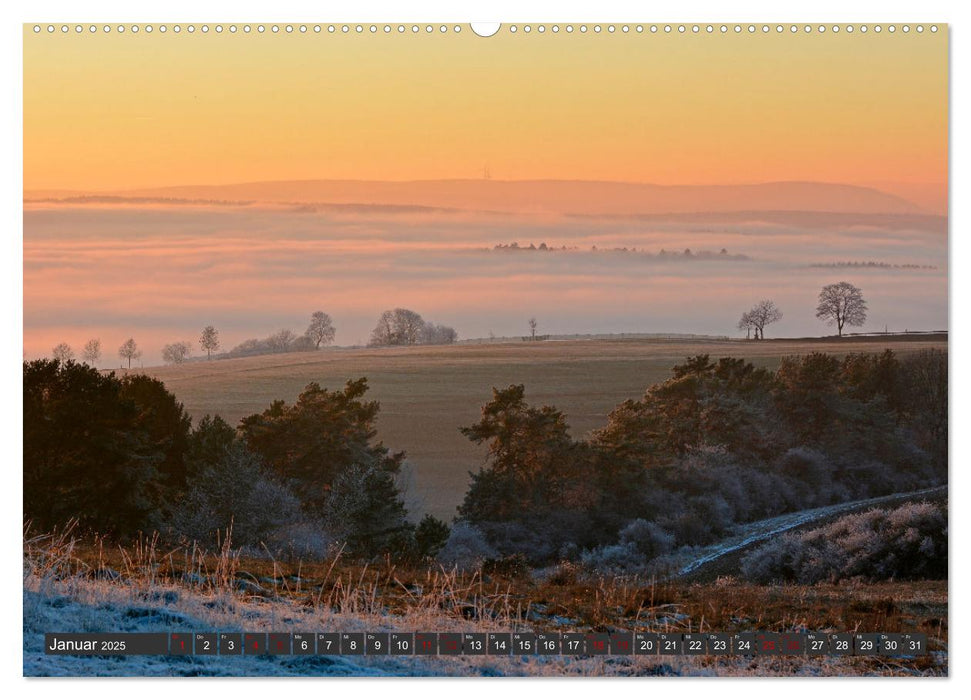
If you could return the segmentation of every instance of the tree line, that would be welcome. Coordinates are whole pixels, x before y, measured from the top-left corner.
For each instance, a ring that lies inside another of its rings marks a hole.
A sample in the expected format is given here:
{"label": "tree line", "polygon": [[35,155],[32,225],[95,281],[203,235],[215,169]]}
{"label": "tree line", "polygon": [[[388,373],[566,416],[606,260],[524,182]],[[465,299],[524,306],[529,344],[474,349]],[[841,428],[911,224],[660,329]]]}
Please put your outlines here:
{"label": "tree line", "polygon": [[317,350],[332,343],[336,334],[336,329],[330,316],[322,311],[317,311],[312,314],[310,323],[302,336],[289,329],[283,329],[263,339],[248,339],[239,344],[226,353],[225,357],[237,357]]}
{"label": "tree line", "polygon": [[[452,327],[427,321],[417,312],[404,308],[394,308],[381,314],[368,342],[371,347],[454,344],[458,338],[458,332]],[[303,336],[285,328],[263,339],[254,338],[243,341],[225,353],[222,357],[238,357],[315,350],[332,343],[337,333],[331,317],[323,311],[315,311]],[[861,326],[866,320],[867,305],[861,290],[849,282],[842,281],[824,286],[819,295],[816,317],[836,327],[840,338],[845,326]],[[763,300],[741,315],[736,327],[746,332],[746,339],[764,340],[765,327],[782,319],[784,314],[772,300]],[[191,341],[177,341],[162,346],[162,360],[169,364],[181,364],[191,357],[193,348]],[[203,330],[198,343],[209,359],[220,349],[219,331],[209,324]],[[118,348],[118,356],[131,368],[133,361],[142,357],[142,350],[133,338],[129,338]],[[95,366],[102,357],[101,339],[90,339],[79,354],[82,361]],[[74,350],[66,343],[60,343],[52,349],[52,358],[63,362],[75,359]],[[536,340],[536,320],[530,318],[530,340]]]}
{"label": "tree line", "polygon": [[[381,313],[368,345],[375,346],[452,344],[458,340],[458,334],[454,328],[425,321],[418,313],[408,309],[398,308]],[[221,357],[237,357],[318,350],[333,343],[336,331],[332,318],[324,311],[315,311],[307,328],[301,336],[290,329],[283,329],[266,337],[245,340],[222,354]],[[51,357],[61,362],[77,359],[94,367],[103,357],[102,341],[96,338],[88,341],[78,355],[68,343],[60,343],[52,349]],[[193,350],[193,342],[185,340],[165,344],[161,350],[162,360],[168,364],[180,364],[190,360]],[[219,331],[212,325],[206,325],[197,342],[209,360],[221,349]],[[131,336],[117,350],[118,357],[131,369],[132,363],[143,356],[143,350]]]}
{"label": "tree line", "polygon": [[[588,249],[592,253],[635,253],[644,258],[654,258],[662,260],[676,259],[681,260],[730,260],[739,261],[750,260],[749,256],[742,254],[730,254],[726,248],[721,248],[718,253],[706,250],[702,250],[694,252],[689,248],[685,248],[682,252],[661,249],[654,255],[647,250],[634,247],[622,247],[604,248],[593,245]],[[507,244],[500,243],[493,246],[493,251],[510,252],[576,252],[581,249],[576,246],[568,247],[564,245],[559,247],[549,246],[543,241],[538,246],[533,243],[521,246],[517,241]]]}

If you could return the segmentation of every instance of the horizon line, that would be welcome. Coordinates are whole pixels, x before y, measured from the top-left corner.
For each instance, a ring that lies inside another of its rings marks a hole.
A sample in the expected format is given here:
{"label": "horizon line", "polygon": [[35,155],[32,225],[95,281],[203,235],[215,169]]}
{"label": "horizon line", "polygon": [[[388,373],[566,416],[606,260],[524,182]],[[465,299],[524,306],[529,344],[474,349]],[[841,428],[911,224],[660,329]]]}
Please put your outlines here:
{"label": "horizon line", "polygon": [[[103,194],[184,188],[224,187],[275,184],[318,183],[406,184],[455,183],[485,183],[508,184],[548,183],[605,184],[640,186],[662,188],[700,188],[755,187],[773,185],[828,185],[873,190],[890,196],[899,197],[872,184],[834,180],[786,179],[708,183],[692,183],[686,182],[663,184],[647,181],[592,178],[526,178],[518,179],[458,177],[442,178],[375,179],[359,178],[322,177],[318,178],[293,178],[196,183],[154,185],[134,187],[90,188],[71,186],[23,187],[23,192],[65,191],[84,193]],[[948,181],[930,181],[886,180],[887,183],[914,186],[948,186]]]}

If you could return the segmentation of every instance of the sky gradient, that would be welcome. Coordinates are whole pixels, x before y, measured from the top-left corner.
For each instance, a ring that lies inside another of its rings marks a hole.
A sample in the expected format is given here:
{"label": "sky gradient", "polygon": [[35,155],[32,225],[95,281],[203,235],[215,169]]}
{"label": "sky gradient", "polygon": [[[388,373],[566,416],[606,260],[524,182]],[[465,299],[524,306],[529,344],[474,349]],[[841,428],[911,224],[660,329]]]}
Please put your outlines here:
{"label": "sky gradient", "polygon": [[496,179],[583,179],[678,184],[724,184],[798,180],[874,185],[903,196],[940,202],[947,177],[947,32],[747,34],[508,33],[481,39],[467,29],[460,34],[327,34],[159,33],[35,34],[25,26],[24,113],[24,189],[100,190],[290,179],[408,180],[481,177],[486,167]]}
{"label": "sky gradient", "polygon": [[[116,347],[131,336],[143,347],[145,366],[159,363],[164,343],[197,340],[204,325],[220,328],[224,348],[286,328],[302,333],[314,310],[333,316],[339,345],[364,343],[381,311],[404,305],[468,338],[523,335],[528,316],[538,316],[542,333],[692,333],[736,336],[739,315],[764,297],[776,300],[786,316],[766,333],[775,337],[829,334],[813,313],[820,286],[845,279],[863,288],[871,312],[863,330],[947,329],[948,32],[822,33],[508,33],[486,39],[463,33],[249,33],[36,33],[24,30],[24,356],[45,357],[59,341],[80,349],[88,338],[102,338],[105,367],[117,367]],[[513,242],[570,248],[556,253],[509,255],[492,247]],[[672,261],[658,251],[727,251],[738,258]],[[140,189],[141,200],[62,201],[71,193],[129,193]],[[875,263],[866,267],[818,267],[848,261]]]}

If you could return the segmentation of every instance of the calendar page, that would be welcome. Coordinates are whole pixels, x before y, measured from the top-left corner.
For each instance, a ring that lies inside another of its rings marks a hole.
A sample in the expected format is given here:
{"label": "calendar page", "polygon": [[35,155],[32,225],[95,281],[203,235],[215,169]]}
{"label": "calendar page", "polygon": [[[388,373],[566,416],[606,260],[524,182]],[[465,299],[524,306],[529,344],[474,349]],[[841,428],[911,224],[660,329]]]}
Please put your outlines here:
{"label": "calendar page", "polygon": [[103,22],[28,22],[23,30],[23,675],[36,676],[948,676],[948,25],[941,23],[547,23]]}

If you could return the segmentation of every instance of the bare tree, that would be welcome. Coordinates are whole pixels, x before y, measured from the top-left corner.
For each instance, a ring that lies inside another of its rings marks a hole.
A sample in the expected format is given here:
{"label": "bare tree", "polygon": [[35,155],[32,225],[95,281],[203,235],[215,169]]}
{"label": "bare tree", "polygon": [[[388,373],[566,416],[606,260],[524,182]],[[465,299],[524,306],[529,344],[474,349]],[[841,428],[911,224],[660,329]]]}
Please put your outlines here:
{"label": "bare tree", "polygon": [[528,324],[530,331],[532,340],[535,340],[537,328],[538,328],[538,323],[536,317],[532,317],[528,320]]}
{"label": "bare tree", "polygon": [[200,345],[202,349],[206,350],[207,354],[207,359],[211,359],[211,353],[218,350],[220,346],[217,329],[211,325],[207,325],[204,329],[200,338]]}
{"label": "bare tree", "polygon": [[749,311],[744,314],[738,324],[739,329],[755,330],[755,340],[764,339],[764,327],[779,320],[783,317],[781,310],[770,300],[762,300]]}
{"label": "bare tree", "polygon": [[100,339],[90,339],[85,345],[81,355],[83,361],[93,367],[101,357],[102,351]]}
{"label": "bare tree", "polygon": [[287,352],[292,344],[297,339],[297,335],[292,331],[288,329],[282,329],[266,339],[273,352],[283,353]]}
{"label": "bare tree", "polygon": [[71,347],[66,343],[60,343],[52,349],[52,355],[54,359],[62,363],[66,362],[74,358],[74,353]]}
{"label": "bare tree", "polygon": [[137,345],[133,338],[130,338],[119,347],[118,354],[123,359],[127,359],[128,363],[128,367],[130,370],[132,360],[140,358],[142,355],[142,351],[138,349]]}
{"label": "bare tree", "polygon": [[187,341],[179,341],[174,343],[165,345],[162,350],[162,357],[165,362],[172,364],[180,364],[186,361],[191,353],[191,343]]}
{"label": "bare tree", "polygon": [[394,313],[390,310],[386,310],[381,315],[372,333],[368,344],[374,346],[385,346],[394,344]]}
{"label": "bare tree", "polygon": [[425,324],[422,330],[420,341],[422,344],[431,345],[454,344],[458,337],[457,331],[451,327],[430,322]]}
{"label": "bare tree", "polygon": [[419,313],[403,308],[397,308],[382,313],[375,328],[372,333],[369,345],[376,346],[399,345],[413,345],[421,342],[426,323]]}
{"label": "bare tree", "polygon": [[327,345],[334,341],[336,332],[331,317],[327,314],[321,311],[317,311],[312,314],[311,322],[306,332],[306,334],[314,344],[316,350],[320,348],[321,344]]}
{"label": "bare tree", "polygon": [[836,324],[840,338],[845,325],[860,326],[866,321],[867,306],[862,294],[862,290],[848,282],[843,281],[827,285],[823,287],[819,295],[816,317],[825,320],[829,326]]}
{"label": "bare tree", "polygon": [[751,311],[742,314],[741,318],[736,326],[740,330],[746,330],[746,338],[747,340],[751,339],[751,332],[755,327],[751,317]]}
{"label": "bare tree", "polygon": [[399,344],[411,345],[416,344],[420,341],[421,334],[425,326],[425,322],[421,315],[408,309],[400,309],[395,309],[395,325],[396,333],[399,339]]}

